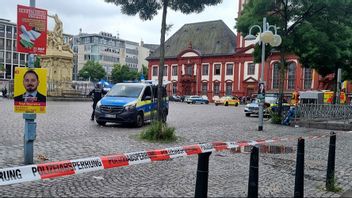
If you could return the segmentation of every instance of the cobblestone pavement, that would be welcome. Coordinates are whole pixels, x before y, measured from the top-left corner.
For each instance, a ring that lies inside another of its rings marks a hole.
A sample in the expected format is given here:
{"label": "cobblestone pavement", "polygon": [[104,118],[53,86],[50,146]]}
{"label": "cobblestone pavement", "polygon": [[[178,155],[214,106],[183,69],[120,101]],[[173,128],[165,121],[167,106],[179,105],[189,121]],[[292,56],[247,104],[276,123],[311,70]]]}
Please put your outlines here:
{"label": "cobblestone pavement", "polygon": [[[323,134],[330,133],[328,130],[286,127],[265,123],[263,132],[257,131],[258,119],[244,117],[243,106],[235,107],[216,106],[212,104],[207,105],[175,103],[171,103],[168,124],[175,127],[179,138],[177,142],[167,144],[143,142],[135,138],[144,128],[134,128],[116,125],[101,127],[94,122],[90,121],[91,102],[60,102],[48,101],[47,114],[37,114],[37,138],[34,144],[35,163],[43,163],[36,157],[41,154],[48,157],[50,161],[73,159],[153,149],[157,149],[213,141],[229,141],[250,140],[262,138],[301,136]],[[194,196],[197,162],[197,155],[165,161],[104,170],[52,179],[9,185],[0,187],[1,196],[21,197],[36,196],[49,197],[47,196],[65,197],[129,196],[133,197],[140,196],[157,197]],[[305,170],[305,196],[312,197],[339,197],[345,191],[352,188],[352,163],[351,159],[352,147],[352,135],[337,132],[336,171],[336,182],[343,190],[338,193],[332,193],[324,190],[329,138],[324,138],[306,141]],[[249,163],[249,154],[226,151],[211,154],[209,168],[209,184],[208,195],[214,197],[242,197],[247,195],[247,190]],[[264,153],[260,154],[259,196],[271,197],[269,196],[282,197],[293,196],[296,152],[288,154],[272,154]],[[24,121],[21,114],[13,113],[12,100],[0,99],[0,109],[1,113],[0,126],[0,168],[18,166],[23,164],[23,135]],[[295,150],[297,142],[279,142],[278,145],[292,146]]]}

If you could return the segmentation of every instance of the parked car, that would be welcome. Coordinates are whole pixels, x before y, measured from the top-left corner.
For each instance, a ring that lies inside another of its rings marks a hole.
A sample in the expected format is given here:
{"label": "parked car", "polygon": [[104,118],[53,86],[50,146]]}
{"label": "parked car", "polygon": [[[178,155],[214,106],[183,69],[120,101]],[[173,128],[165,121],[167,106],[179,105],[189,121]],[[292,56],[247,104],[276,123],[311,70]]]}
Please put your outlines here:
{"label": "parked car", "polygon": [[205,98],[198,96],[190,96],[185,98],[185,102],[189,104],[191,103],[194,104],[199,103],[204,104],[208,104],[209,102],[209,100]]}
{"label": "parked car", "polygon": [[169,101],[181,102],[179,101],[181,101],[181,97],[177,95],[171,95],[173,96],[169,96]]}
{"label": "parked car", "polygon": [[230,105],[237,106],[240,104],[240,100],[237,97],[233,96],[224,96],[216,100],[214,100],[214,102],[216,106],[221,105],[228,106]]}
{"label": "parked car", "polygon": [[259,111],[259,104],[260,100],[258,99],[254,99],[250,102],[252,103],[247,104],[244,109],[245,115],[247,117],[248,117],[253,114],[254,114],[258,115]]}
{"label": "parked car", "polygon": [[[244,111],[246,116],[248,117],[253,114],[258,115],[259,111],[259,104],[260,100],[258,99],[253,99],[251,103],[246,105]],[[278,104],[277,100],[273,100],[272,97],[267,97],[265,98],[264,107],[264,115],[265,113],[265,109],[270,107],[272,112],[277,112],[278,110]],[[285,112],[289,110],[290,109],[290,105],[287,103],[283,103],[283,112]]]}

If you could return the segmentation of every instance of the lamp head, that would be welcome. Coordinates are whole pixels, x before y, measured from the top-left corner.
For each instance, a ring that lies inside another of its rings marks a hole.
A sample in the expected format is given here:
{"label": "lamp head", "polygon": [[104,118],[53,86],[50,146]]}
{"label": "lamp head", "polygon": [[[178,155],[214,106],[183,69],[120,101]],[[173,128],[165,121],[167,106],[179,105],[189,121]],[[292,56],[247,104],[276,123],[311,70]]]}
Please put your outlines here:
{"label": "lamp head", "polygon": [[256,38],[254,35],[250,34],[246,36],[243,38],[246,40],[255,40]]}
{"label": "lamp head", "polygon": [[273,38],[271,43],[270,41],[270,45],[274,47],[275,47],[279,46],[282,42],[282,39],[280,35],[275,34],[274,36],[273,34]]}
{"label": "lamp head", "polygon": [[267,30],[262,33],[260,38],[262,42],[267,43],[268,43],[272,42],[274,34],[273,36],[273,33],[270,31]]}

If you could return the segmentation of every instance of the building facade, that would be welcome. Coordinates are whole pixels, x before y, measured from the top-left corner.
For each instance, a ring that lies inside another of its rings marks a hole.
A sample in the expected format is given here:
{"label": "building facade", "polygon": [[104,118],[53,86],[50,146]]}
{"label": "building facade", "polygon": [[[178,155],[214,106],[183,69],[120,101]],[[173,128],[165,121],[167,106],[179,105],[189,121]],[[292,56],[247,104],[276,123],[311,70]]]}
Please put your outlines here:
{"label": "building facade", "polygon": [[93,34],[81,33],[73,37],[73,50],[77,55],[77,57],[75,65],[77,65],[76,74],[81,69],[88,60],[97,61],[102,64],[108,75],[110,75],[114,64],[128,65],[130,69],[141,70],[143,64],[147,66],[145,59],[149,54],[149,50],[138,43],[121,39],[109,33],[101,32],[98,34]]}
{"label": "building facade", "polygon": [[[196,23],[186,24],[181,28],[165,42],[165,53],[164,80],[171,81],[172,85],[168,89],[168,95],[206,95],[210,100],[215,96],[233,95],[242,96],[252,96],[258,93],[258,86],[261,73],[261,64],[254,63],[252,52],[254,51],[255,41],[245,41],[240,32],[235,35],[226,25],[222,20]],[[311,69],[302,67],[298,60],[297,56],[292,54],[285,57],[289,64],[285,74],[284,85],[284,92],[286,96],[290,96],[293,91],[316,90],[326,87],[321,76],[315,71]],[[264,65],[264,77],[266,93],[279,93],[279,80],[280,76],[279,72],[280,54],[273,52],[267,59]],[[146,59],[149,61],[149,79],[157,80],[159,64],[160,49],[158,49]],[[244,0],[239,0],[239,14],[245,2]]]}
{"label": "building facade", "polygon": [[17,29],[16,24],[11,22],[8,20],[4,19],[0,19],[0,67],[3,69],[0,69],[0,80],[4,81],[7,80],[13,80],[14,78],[14,68],[17,67],[24,67],[27,61],[27,54],[23,53],[18,53],[16,48],[17,42]]}

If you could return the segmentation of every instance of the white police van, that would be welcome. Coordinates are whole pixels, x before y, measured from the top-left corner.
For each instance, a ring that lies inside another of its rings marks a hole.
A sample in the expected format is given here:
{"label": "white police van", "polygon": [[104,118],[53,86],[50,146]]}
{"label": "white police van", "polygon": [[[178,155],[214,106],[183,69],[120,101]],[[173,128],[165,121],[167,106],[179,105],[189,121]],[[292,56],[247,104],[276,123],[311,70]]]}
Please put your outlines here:
{"label": "white police van", "polygon": [[[157,82],[153,81],[143,81],[145,82],[133,83],[118,83],[114,85],[111,89],[97,104],[95,111],[95,118],[96,122],[100,125],[104,125],[108,122],[115,123],[121,123],[132,124],[138,127],[143,126],[146,121],[150,121],[157,116]],[[166,92],[166,87],[169,82],[164,82],[162,88],[163,93],[162,97],[162,120],[166,122],[169,109],[169,104]]]}

